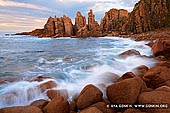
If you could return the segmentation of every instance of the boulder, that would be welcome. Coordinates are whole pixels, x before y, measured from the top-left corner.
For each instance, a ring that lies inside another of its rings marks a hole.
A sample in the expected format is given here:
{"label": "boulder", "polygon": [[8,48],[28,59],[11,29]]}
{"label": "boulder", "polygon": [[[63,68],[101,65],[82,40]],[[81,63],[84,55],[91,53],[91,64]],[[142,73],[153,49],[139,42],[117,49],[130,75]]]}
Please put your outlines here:
{"label": "boulder", "polygon": [[2,108],[0,109],[0,113],[43,113],[40,108],[39,108],[35,106],[15,106],[17,107],[12,107]]}
{"label": "boulder", "polygon": [[141,55],[140,52],[134,49],[130,49],[132,50],[129,50],[119,54],[119,56],[125,58],[129,56],[135,55],[140,56]]}
{"label": "boulder", "polygon": [[39,85],[40,90],[43,92],[48,89],[49,89],[53,88],[57,86],[56,82],[52,81],[48,81],[46,82],[45,82]]}
{"label": "boulder", "polygon": [[131,72],[126,72],[126,73],[122,75],[120,79],[117,80],[120,81],[131,78],[136,77],[136,75]]}
{"label": "boulder", "polygon": [[61,97],[57,97],[55,98],[46,105],[43,110],[44,112],[45,113],[69,113],[70,109],[70,107],[68,102],[65,98],[64,100],[64,97],[60,96]]}
{"label": "boulder", "polygon": [[42,110],[49,102],[49,101],[41,99],[42,100],[37,100],[31,103],[31,104],[29,105],[38,107]]}
{"label": "boulder", "polygon": [[83,109],[88,107],[93,104],[97,102],[100,102],[102,99],[103,94],[102,93],[98,88],[93,85],[90,84],[90,85],[85,86],[78,97],[76,104],[78,109],[82,110]]}
{"label": "boulder", "polygon": [[161,107],[162,106],[147,108],[143,108],[143,111],[146,111],[148,113],[168,113],[170,112],[170,108],[169,110],[168,106],[170,103],[170,92],[160,91],[153,91],[149,92],[144,92],[140,94],[138,100],[139,104],[153,104],[151,105],[155,104],[164,105],[164,108],[163,106]]}
{"label": "boulder", "polygon": [[99,108],[94,107],[90,107],[86,109],[80,111],[79,113],[104,113],[98,109]]}
{"label": "boulder", "polygon": [[146,86],[144,82],[143,82],[141,78],[137,77],[133,77],[135,78],[131,78],[123,80],[119,82],[113,84],[107,87],[106,92],[107,96],[110,101],[111,102],[117,104],[123,103],[126,104],[133,104],[137,102],[137,99],[140,93],[146,90]]}
{"label": "boulder", "polygon": [[62,96],[66,99],[68,99],[68,91],[65,89],[60,89],[58,90],[48,90],[46,93],[46,95],[49,96],[47,97],[51,99],[51,100],[55,98],[55,97]]}
{"label": "boulder", "polygon": [[144,74],[150,69],[146,66],[144,65],[140,65],[142,66],[139,66],[134,69],[133,68],[135,75],[136,75],[142,78],[143,78]]}
{"label": "boulder", "polygon": [[154,56],[157,56],[162,55],[166,57],[166,58],[170,58],[170,39],[169,38],[165,39],[161,38],[157,40],[155,40],[157,41],[153,44],[152,49]]}
{"label": "boulder", "polygon": [[146,82],[147,86],[154,89],[164,85],[167,85],[170,86],[168,85],[170,80],[169,72],[170,74],[170,69],[166,68],[168,67],[162,66],[156,66],[148,70],[144,76],[143,75],[143,80]]}

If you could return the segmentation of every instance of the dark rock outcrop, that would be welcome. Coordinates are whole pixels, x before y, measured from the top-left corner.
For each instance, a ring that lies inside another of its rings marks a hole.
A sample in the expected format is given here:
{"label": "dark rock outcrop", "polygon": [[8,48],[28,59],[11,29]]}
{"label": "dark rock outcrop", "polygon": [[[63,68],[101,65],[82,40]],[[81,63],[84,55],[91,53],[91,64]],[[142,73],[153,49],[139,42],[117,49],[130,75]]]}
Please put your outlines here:
{"label": "dark rock outcrop", "polygon": [[83,16],[82,15],[78,10],[75,20],[76,31],[78,31],[86,25],[86,18]]}

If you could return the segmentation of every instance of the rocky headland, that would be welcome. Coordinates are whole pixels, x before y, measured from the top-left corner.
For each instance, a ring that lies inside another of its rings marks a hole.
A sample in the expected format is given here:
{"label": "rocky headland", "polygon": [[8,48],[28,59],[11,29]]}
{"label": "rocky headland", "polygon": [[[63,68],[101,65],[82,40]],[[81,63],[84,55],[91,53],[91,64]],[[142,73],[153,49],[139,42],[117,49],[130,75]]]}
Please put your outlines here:
{"label": "rocky headland", "polygon": [[[108,86],[101,85],[100,89],[99,87],[89,84],[84,87],[80,93],[74,96],[71,101],[67,101],[68,97],[67,91],[54,90],[50,89],[57,86],[56,82],[50,81],[45,83],[38,86],[42,92],[46,91],[46,95],[47,95],[50,101],[44,100],[38,100],[34,102],[28,106],[21,106],[4,108],[0,109],[0,113],[68,113],[170,113],[170,29],[167,27],[170,27],[170,0],[140,0],[135,6],[132,12],[129,13],[125,10],[112,9],[105,13],[105,15],[100,24],[100,26],[96,20],[92,10],[88,13],[88,22],[86,22],[86,18],[78,11],[75,20],[75,25],[73,25],[69,17],[65,16],[59,18],[55,17],[54,18],[50,17],[45,25],[43,29],[38,29],[31,31],[33,32],[18,33],[18,35],[29,35],[41,37],[63,37],[67,36],[74,37],[89,37],[112,36],[133,37],[137,40],[142,40],[149,39],[152,41],[146,45],[150,46],[152,48],[153,56],[157,61],[154,67],[148,68],[147,66],[143,65],[135,68],[135,73],[129,72],[118,76],[122,76],[120,78],[113,73],[110,78],[113,83]],[[128,50],[118,56],[125,57],[129,55],[136,55],[139,57],[148,57],[146,56],[142,56],[138,51],[134,50]],[[34,80],[39,81],[47,78],[39,77]],[[133,106],[134,105],[145,105],[145,107],[137,107]],[[0,81],[0,83],[5,84],[5,81]],[[126,106],[122,107],[122,105],[132,105],[132,106]],[[152,106],[149,107],[149,105],[154,105],[154,107]],[[7,99],[9,96],[7,94]]]}
{"label": "rocky headland", "polygon": [[[104,16],[99,23],[95,20],[95,16],[92,10],[92,9],[88,12],[88,16],[86,21],[86,17],[81,14],[82,13],[78,11],[75,18],[75,24],[73,24],[70,18],[64,15],[64,16],[59,18],[55,17],[54,18],[50,17],[48,19],[43,29],[36,29],[30,32],[17,33],[16,35],[28,35],[42,37],[74,37],[92,37],[111,36],[132,37],[141,37],[141,35],[145,35],[145,38],[150,38],[148,34],[152,33],[154,31],[156,32],[163,28],[166,29],[170,27],[170,4],[169,0],[141,0],[137,3],[136,3],[132,12],[128,12],[127,10],[123,9],[114,9],[116,8],[111,9],[107,12],[106,12]],[[147,33],[146,35],[144,34]]]}

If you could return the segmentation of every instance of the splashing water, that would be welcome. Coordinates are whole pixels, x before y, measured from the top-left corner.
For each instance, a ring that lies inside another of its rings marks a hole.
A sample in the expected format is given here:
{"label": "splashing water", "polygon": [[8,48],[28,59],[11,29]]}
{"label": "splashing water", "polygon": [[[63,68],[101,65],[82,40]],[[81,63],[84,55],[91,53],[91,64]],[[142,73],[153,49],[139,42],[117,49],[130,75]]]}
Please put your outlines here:
{"label": "splashing water", "polygon": [[[119,76],[123,74],[128,71],[132,71],[136,67],[141,65],[145,65],[149,67],[153,66],[156,60],[137,56],[131,56],[124,58],[120,58],[118,55],[123,52],[130,49],[135,49],[143,55],[150,56],[151,54],[151,49],[145,45],[148,42],[144,41],[137,42],[133,40],[116,37],[90,38],[81,39],[67,38],[52,39],[50,38],[40,39],[35,37],[21,36],[0,36],[0,79],[9,81],[7,84],[0,84],[0,108],[10,106],[25,105],[29,105],[33,101],[39,99],[47,99],[45,92],[42,92],[39,86],[43,83],[48,81],[52,79],[58,85],[53,89],[67,89],[69,96],[70,100],[75,94],[79,93],[84,86],[88,84],[93,84],[99,87],[104,84],[106,86],[112,83],[111,78],[113,73]],[[50,78],[45,79],[45,81],[38,82],[31,79],[40,75],[44,75],[50,77]]]}

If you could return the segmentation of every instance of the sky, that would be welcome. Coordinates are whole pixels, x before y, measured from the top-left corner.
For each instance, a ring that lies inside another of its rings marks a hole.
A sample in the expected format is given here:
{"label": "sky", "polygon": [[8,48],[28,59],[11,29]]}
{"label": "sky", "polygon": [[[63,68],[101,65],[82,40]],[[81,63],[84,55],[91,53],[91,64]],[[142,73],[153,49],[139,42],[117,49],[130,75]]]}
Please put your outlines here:
{"label": "sky", "polygon": [[55,16],[60,17],[64,15],[69,16],[72,20],[74,25],[74,19],[77,11],[80,11],[87,19],[88,10],[92,9],[95,15],[96,20],[100,23],[101,18],[104,16],[105,12],[112,8],[125,9],[127,9],[129,12],[133,10],[134,5],[140,0],[0,0],[0,32],[17,32],[30,31],[37,28],[43,28],[43,27],[46,22],[48,17],[50,16],[54,17]]}

